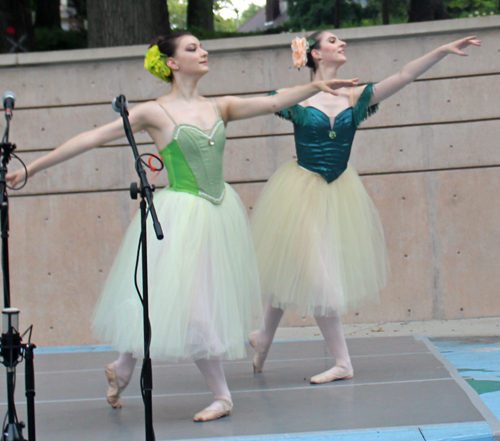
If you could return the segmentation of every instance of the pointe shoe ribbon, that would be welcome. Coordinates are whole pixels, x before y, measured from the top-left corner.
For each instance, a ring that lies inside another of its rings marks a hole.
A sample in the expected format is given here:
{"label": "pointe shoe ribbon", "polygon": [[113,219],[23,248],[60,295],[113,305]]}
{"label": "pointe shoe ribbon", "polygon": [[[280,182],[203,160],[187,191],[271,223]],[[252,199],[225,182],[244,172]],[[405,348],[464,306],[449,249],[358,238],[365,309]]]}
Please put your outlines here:
{"label": "pointe shoe ribbon", "polygon": [[108,403],[114,408],[122,408],[120,392],[125,389],[129,382],[116,374],[116,372],[113,362],[105,367],[105,371],[107,379],[109,386],[106,396]]}
{"label": "pointe shoe ribbon", "polygon": [[349,379],[353,378],[353,369],[340,366],[334,366],[334,368],[312,377],[310,380],[310,384],[321,384],[340,380]]}
{"label": "pointe shoe ribbon", "polygon": [[[228,416],[232,413],[233,407],[233,403],[223,399],[217,399],[211,405],[195,415],[193,419],[196,422],[204,422],[209,421],[216,420],[223,417]],[[217,408],[213,408],[214,404],[218,404]]]}
{"label": "pointe shoe ribbon", "polygon": [[269,348],[263,350],[259,347],[258,340],[258,331],[253,331],[249,336],[249,342],[252,347],[256,351],[253,359],[253,363],[254,373],[261,373],[269,350]]}

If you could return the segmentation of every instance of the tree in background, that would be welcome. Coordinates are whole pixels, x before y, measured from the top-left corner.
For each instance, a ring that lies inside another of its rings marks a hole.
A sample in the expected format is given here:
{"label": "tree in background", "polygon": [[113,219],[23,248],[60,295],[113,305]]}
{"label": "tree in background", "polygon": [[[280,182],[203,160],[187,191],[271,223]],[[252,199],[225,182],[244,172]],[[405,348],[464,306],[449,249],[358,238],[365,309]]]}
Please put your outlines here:
{"label": "tree in background", "polygon": [[500,1],[486,0],[446,0],[448,10],[452,18],[460,18],[498,14],[500,11]]}
{"label": "tree in background", "polygon": [[151,0],[151,7],[150,12],[152,19],[151,23],[152,29],[153,38],[159,35],[165,34],[169,34],[171,31],[169,12],[167,0]]}
{"label": "tree in background", "polygon": [[[148,43],[154,36],[170,32],[170,25],[177,30],[190,28],[202,39],[223,36],[236,31],[238,23],[243,24],[261,8],[252,2],[237,21],[232,18],[224,19],[219,13],[222,8],[228,7],[238,13],[229,0],[168,0],[168,8],[165,0],[67,0],[71,11],[69,31],[62,29],[58,0],[0,0],[0,52],[17,52],[35,50],[55,50],[87,47],[87,32],[84,25],[88,22],[90,47],[99,47]],[[499,13],[500,0],[367,0],[367,5],[363,7],[358,0],[288,0],[290,20],[277,30],[330,29],[334,27],[360,26],[451,18],[482,16]],[[35,11],[36,30],[32,22],[32,10]]]}
{"label": "tree in background", "polygon": [[341,17],[342,13],[341,6],[341,0],[335,0],[334,19],[334,28],[340,28],[341,26]]}
{"label": "tree in background", "polygon": [[186,29],[187,25],[187,2],[184,0],[169,0],[168,5],[170,17],[170,22],[172,30],[179,30]]}
{"label": "tree in background", "polygon": [[436,20],[451,18],[450,17],[446,7],[444,0],[410,0],[410,4],[408,12],[408,22],[416,22]]}
{"label": "tree in background", "polygon": [[407,22],[408,14],[409,0],[368,0],[368,9],[369,7],[371,12],[365,11],[365,16],[374,20],[373,24],[390,24]]}
{"label": "tree in background", "polygon": [[81,30],[87,29],[85,23],[87,20],[87,0],[68,0],[68,5],[71,5],[75,10],[75,14],[73,18],[77,24],[74,27]]}
{"label": "tree in background", "polygon": [[333,26],[337,27],[360,26],[365,16],[365,11],[370,10],[369,8],[364,8],[358,3],[351,0],[288,0],[288,13],[291,20],[285,25],[293,30],[328,28]]}
{"label": "tree in background", "polygon": [[26,52],[33,49],[34,35],[32,20],[31,6],[29,0],[0,0],[0,53],[14,52]]}
{"label": "tree in background", "polygon": [[57,29],[61,28],[60,5],[60,0],[36,0],[36,13],[35,28],[40,28]]}
{"label": "tree in background", "polygon": [[198,30],[213,32],[214,30],[214,0],[189,0],[187,8],[187,27],[195,31]]}
{"label": "tree in background", "polygon": [[390,23],[389,6],[389,0],[382,0],[381,10],[382,14],[382,21],[383,25],[387,25]]}
{"label": "tree in background", "polygon": [[266,22],[268,23],[272,23],[280,14],[280,9],[279,0],[266,0]]}
{"label": "tree in background", "polygon": [[87,0],[88,32],[88,41],[89,47],[107,47],[148,43],[157,35],[170,32],[169,14],[167,5],[165,0],[143,0],[139,1],[121,0]]}

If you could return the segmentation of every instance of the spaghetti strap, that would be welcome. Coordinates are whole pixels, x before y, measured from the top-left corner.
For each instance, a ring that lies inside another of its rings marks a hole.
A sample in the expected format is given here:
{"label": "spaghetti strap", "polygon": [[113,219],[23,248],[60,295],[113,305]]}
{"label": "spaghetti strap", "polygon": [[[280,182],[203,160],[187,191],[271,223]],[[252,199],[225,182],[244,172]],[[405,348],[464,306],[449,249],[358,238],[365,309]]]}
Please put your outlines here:
{"label": "spaghetti strap", "polygon": [[352,88],[349,89],[350,93],[350,106],[353,107],[354,107],[354,89]]}
{"label": "spaghetti strap", "polygon": [[173,122],[176,127],[177,125],[177,124],[173,117],[171,115],[164,106],[158,103],[157,103],[164,111],[169,118]]}
{"label": "spaghetti strap", "polygon": [[221,117],[220,113],[219,108],[215,99],[213,98],[209,99],[211,100],[216,112],[217,117],[220,118],[221,118]]}

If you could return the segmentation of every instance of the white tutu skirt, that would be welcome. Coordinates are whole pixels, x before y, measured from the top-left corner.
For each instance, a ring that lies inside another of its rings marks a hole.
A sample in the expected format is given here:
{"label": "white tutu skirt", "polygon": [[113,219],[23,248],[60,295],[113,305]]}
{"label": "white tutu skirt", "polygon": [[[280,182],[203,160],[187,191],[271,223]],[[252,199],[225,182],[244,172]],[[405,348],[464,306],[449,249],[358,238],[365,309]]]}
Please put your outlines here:
{"label": "white tutu skirt", "polygon": [[[150,320],[152,329],[151,355],[154,359],[175,361],[189,356],[195,359],[215,357],[234,359],[246,357],[244,342],[248,335],[260,322],[262,305],[255,252],[244,206],[235,191],[227,184],[223,204],[217,205],[188,193],[163,190],[153,197],[165,237],[159,242],[153,231],[151,217],[148,218],[148,256]],[[140,234],[140,213],[137,213],[129,226],[111,270],[93,317],[93,330],[96,337],[111,344],[121,352],[131,351],[140,357],[143,352],[143,309],[134,284],[134,271]],[[142,291],[142,274],[139,263],[138,283]]]}
{"label": "white tutu skirt", "polygon": [[363,186],[358,174],[350,167],[336,180],[329,184],[319,175],[301,168],[296,161],[290,161],[277,170],[265,186],[254,209],[251,224],[256,249],[263,295],[269,298],[273,307],[284,309],[289,309],[303,316],[317,315],[326,316],[336,313],[342,313],[369,303],[378,303],[379,291],[385,286],[389,268],[383,231],[378,212]]}

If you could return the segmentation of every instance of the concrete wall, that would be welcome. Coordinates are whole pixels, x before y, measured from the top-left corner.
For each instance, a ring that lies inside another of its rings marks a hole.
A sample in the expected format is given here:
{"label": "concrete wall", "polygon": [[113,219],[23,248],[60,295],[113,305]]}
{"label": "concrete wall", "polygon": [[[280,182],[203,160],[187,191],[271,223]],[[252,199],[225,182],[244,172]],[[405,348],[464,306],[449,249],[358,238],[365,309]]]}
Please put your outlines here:
{"label": "concrete wall", "polygon": [[[500,182],[500,16],[481,18],[339,30],[338,35],[347,41],[348,64],[343,68],[342,77],[359,77],[362,82],[378,81],[397,71],[406,63],[440,45],[471,34],[484,39],[482,48],[470,51],[470,57],[449,56],[407,88],[382,104],[379,113],[366,122],[357,134],[352,160],[380,211],[385,230],[393,273],[379,307],[355,310],[344,318],[348,322],[372,322],[500,316],[500,242],[498,190]],[[93,308],[132,213],[136,210],[136,202],[129,199],[128,186],[134,178],[132,155],[124,139],[95,150],[37,175],[20,192],[11,192],[11,224],[10,247],[12,304],[22,309],[22,327],[35,324],[34,341],[41,346],[95,343],[89,326]],[[117,118],[110,105],[112,98],[123,92],[132,104],[154,98],[168,91],[168,87],[141,68],[145,46],[0,56],[0,80],[4,90],[13,90],[18,96],[11,134],[21,157],[28,163],[69,137]],[[203,41],[210,54],[211,73],[200,82],[201,93],[211,97],[226,94],[258,94],[308,81],[309,71],[292,69],[289,45],[295,34]],[[233,184],[250,212],[265,181],[280,165],[294,155],[291,124],[271,116],[229,124],[226,158],[226,179]],[[137,139],[143,151],[154,151],[147,135],[138,134]],[[288,315],[283,324],[302,325],[312,322]],[[153,183],[165,185],[166,176],[159,176]]]}

